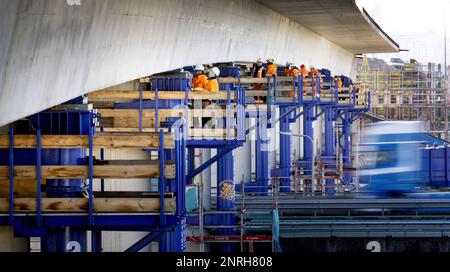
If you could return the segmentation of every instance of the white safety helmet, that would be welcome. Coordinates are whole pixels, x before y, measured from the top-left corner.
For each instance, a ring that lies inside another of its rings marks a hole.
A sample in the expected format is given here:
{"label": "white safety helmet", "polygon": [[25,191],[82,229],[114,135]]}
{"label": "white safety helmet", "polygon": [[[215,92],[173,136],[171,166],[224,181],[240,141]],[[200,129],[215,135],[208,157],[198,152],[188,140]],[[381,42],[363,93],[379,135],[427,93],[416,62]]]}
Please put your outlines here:
{"label": "white safety helmet", "polygon": [[203,65],[199,64],[201,65],[196,65],[194,69],[194,71],[204,71],[205,69],[204,65]]}
{"label": "white safety helmet", "polygon": [[211,70],[217,77],[220,76],[220,72],[219,68],[215,67],[214,66]]}

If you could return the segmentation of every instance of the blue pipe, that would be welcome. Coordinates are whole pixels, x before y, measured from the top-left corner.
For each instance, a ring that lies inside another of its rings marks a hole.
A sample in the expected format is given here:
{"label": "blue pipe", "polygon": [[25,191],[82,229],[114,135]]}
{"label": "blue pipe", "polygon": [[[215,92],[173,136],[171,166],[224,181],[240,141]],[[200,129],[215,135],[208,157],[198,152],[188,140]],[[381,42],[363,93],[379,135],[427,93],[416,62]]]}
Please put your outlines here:
{"label": "blue pipe", "polygon": [[[231,211],[235,209],[234,178],[234,160],[232,152],[228,152],[218,160],[217,169],[217,211]],[[220,214],[216,217],[219,225],[234,225],[234,215],[228,214]],[[233,252],[234,246],[230,243],[225,243],[220,245],[220,252]],[[218,230],[218,234],[226,236],[229,235],[233,235],[234,231],[232,228],[229,229],[226,228]]]}

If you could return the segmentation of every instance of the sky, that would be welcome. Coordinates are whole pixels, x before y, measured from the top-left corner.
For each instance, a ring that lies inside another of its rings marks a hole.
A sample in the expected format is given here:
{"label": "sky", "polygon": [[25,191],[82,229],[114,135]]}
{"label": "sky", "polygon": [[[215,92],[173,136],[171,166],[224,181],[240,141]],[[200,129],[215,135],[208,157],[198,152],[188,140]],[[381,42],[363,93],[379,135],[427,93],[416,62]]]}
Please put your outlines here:
{"label": "sky", "polygon": [[[399,56],[408,61],[412,58],[424,63],[429,62],[444,63],[444,40],[445,26],[444,22],[447,21],[447,38],[450,38],[450,11],[450,0],[357,0],[358,5],[365,8],[386,33],[394,39],[399,44],[401,49],[409,49],[410,51],[397,54],[386,54],[368,55],[388,59]],[[450,45],[450,39],[447,39],[447,49]]]}

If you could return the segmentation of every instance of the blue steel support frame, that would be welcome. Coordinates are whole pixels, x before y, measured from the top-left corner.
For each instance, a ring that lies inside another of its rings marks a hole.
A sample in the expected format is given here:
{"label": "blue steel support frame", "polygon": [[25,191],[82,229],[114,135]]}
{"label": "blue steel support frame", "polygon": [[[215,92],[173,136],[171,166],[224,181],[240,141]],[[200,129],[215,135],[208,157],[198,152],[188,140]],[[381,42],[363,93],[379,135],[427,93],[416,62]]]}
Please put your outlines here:
{"label": "blue steel support frame", "polygon": [[176,179],[176,187],[177,197],[176,214],[175,214],[177,222],[175,229],[173,233],[173,237],[172,252],[185,252],[187,248],[185,231],[186,225],[186,201],[185,197],[186,183],[186,145],[184,139],[185,136],[184,131],[184,126],[180,126],[177,130],[175,134],[176,143],[175,148]]}
{"label": "blue steel support frame", "polygon": [[[280,192],[291,192],[291,179],[290,179],[292,167],[291,146],[291,136],[283,134],[280,134],[280,167],[282,176],[280,180]],[[285,113],[291,112],[290,111],[289,107],[284,107],[280,106],[280,114],[281,118],[280,123],[280,133],[291,133],[290,128],[290,115]]]}
{"label": "blue steel support frame", "polygon": [[166,223],[165,216],[165,198],[164,200],[166,187],[165,180],[165,163],[164,142],[164,133],[162,129],[161,129],[159,133],[159,143],[160,147],[159,148],[159,187],[158,185],[160,196],[160,222],[159,222],[161,227],[164,227]]}
{"label": "blue steel support frame", "polygon": [[91,240],[92,246],[92,252],[97,252],[95,253],[102,252],[102,231],[100,230],[92,230],[92,242]]}
{"label": "blue steel support frame", "polygon": [[[330,168],[332,169],[337,166],[329,165],[335,155],[335,144],[336,142],[334,130],[335,114],[334,116],[335,110],[331,107],[327,107],[325,110],[325,150],[324,154],[325,158],[325,162],[328,164],[325,168]],[[334,183],[334,179],[326,179],[325,188],[325,193],[335,193]]]}
{"label": "blue steel support frame", "polygon": [[217,154],[213,157],[194,170],[190,173],[188,174],[187,178],[188,184],[191,183],[192,183],[193,178],[209,167],[216,162],[218,162],[222,157],[226,155],[234,149],[234,147],[224,146],[226,147],[221,147]]}
{"label": "blue steel support frame", "polygon": [[145,236],[140,240],[138,242],[131,246],[123,252],[130,253],[135,253],[140,251],[141,250],[156,239],[161,236],[161,232],[155,231],[154,231]]}
{"label": "blue steel support frame", "polygon": [[[352,120],[351,115],[349,111],[345,111],[343,121],[343,136],[344,140],[343,159],[344,167],[348,169],[351,168],[351,132]],[[351,184],[352,180],[352,175],[350,171],[345,171],[344,178],[344,184]]]}
{"label": "blue steel support frame", "polygon": [[267,116],[261,116],[258,114],[257,124],[258,128],[256,130],[256,139],[255,143],[256,147],[255,149],[256,151],[255,157],[256,161],[256,182],[257,186],[256,190],[260,192],[263,196],[267,194],[269,190],[269,179],[270,181],[269,172],[269,143],[267,127]]}
{"label": "blue steel support frame", "polygon": [[[70,230],[71,239],[78,240],[83,239],[78,236],[88,229],[92,229],[92,251],[99,253],[102,249],[101,234],[104,229],[115,228],[120,231],[131,230],[141,231],[145,229],[152,229],[161,224],[166,228],[158,228],[159,232],[173,231],[177,233],[177,238],[183,237],[186,218],[185,198],[184,190],[186,186],[186,144],[184,132],[184,127],[181,127],[176,138],[175,156],[176,170],[176,179],[173,185],[177,198],[177,207],[175,215],[164,215],[164,192],[161,196],[161,215],[150,215],[146,216],[134,215],[117,215],[99,216],[93,214],[93,136],[95,132],[95,123],[91,122],[89,132],[89,186],[88,213],[84,215],[59,216],[42,214],[41,193],[42,150],[40,122],[37,129],[36,140],[37,193],[36,200],[36,214],[24,217],[17,217],[14,213],[14,205],[10,205],[8,216],[0,217],[0,224],[14,224],[16,232],[24,236],[43,236],[43,244],[48,245],[42,248],[43,251],[66,251],[65,244],[59,241],[65,241],[64,234],[66,227],[75,228]],[[9,170],[9,178],[14,179],[14,132],[11,127],[9,141]],[[185,238],[176,240],[171,247],[172,251],[180,252],[186,250]],[[162,177],[164,176],[164,134],[161,129],[160,134],[161,145],[159,151],[162,156],[160,167]],[[10,184],[10,203],[14,204],[14,184]],[[93,121],[93,113],[91,112],[89,117]],[[30,225],[31,220],[36,223]],[[82,250],[86,245],[82,244]],[[160,181],[165,182],[161,177]],[[163,193],[164,188],[160,187]]]}
{"label": "blue steel support frame", "polygon": [[[195,169],[195,148],[191,147],[189,148],[188,149],[188,153],[187,151],[188,157],[187,161],[188,165],[188,175],[190,175]],[[192,185],[193,181],[193,178],[191,178],[187,180],[187,184],[190,185]]]}
{"label": "blue steel support frame", "polygon": [[[314,132],[313,123],[315,119],[314,116],[314,110],[315,110],[314,106],[308,106],[304,109],[303,120],[303,134],[308,136],[314,140]],[[312,144],[308,138],[304,137],[303,142],[303,162],[304,160],[303,166],[306,175],[312,175],[311,163],[308,163],[314,159],[314,152]],[[306,191],[312,192],[312,180],[305,180],[305,185]]]}
{"label": "blue steel support frame", "polygon": [[157,86],[155,89],[155,125],[155,132],[158,132],[159,126],[159,94]]}

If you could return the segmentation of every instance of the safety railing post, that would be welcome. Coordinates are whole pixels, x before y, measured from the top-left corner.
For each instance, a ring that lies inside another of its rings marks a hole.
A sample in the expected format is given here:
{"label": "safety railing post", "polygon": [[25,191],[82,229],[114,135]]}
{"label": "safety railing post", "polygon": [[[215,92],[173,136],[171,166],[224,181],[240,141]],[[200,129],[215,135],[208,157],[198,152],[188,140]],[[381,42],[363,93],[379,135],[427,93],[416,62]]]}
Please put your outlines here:
{"label": "safety railing post", "polygon": [[42,169],[41,160],[42,156],[41,155],[41,133],[40,126],[37,131],[36,144],[37,147],[36,152],[36,167],[37,165],[36,174],[37,183],[36,204],[37,208],[36,209],[37,214],[36,215],[36,221],[38,226],[42,225],[42,219],[41,198],[41,173]]}
{"label": "safety railing post", "polygon": [[[105,191],[105,179],[102,179],[100,180],[101,192],[103,192]],[[101,148],[100,151],[100,160],[103,161],[104,161],[105,158],[104,153],[104,148]],[[103,134],[104,131],[104,129],[103,125],[100,129],[100,130]]]}
{"label": "safety railing post", "polygon": [[[231,88],[228,88],[227,93],[227,97],[226,116],[225,121],[226,119],[226,138],[227,140],[231,139],[232,135],[231,134],[232,121],[233,119],[231,116]],[[235,103],[236,105],[236,101],[237,97],[235,97]]]}
{"label": "safety railing post", "polygon": [[156,87],[155,90],[155,132],[158,132],[159,126],[159,96],[158,87]]}
{"label": "safety railing post", "polygon": [[142,134],[143,131],[143,88],[141,84],[139,87],[139,129]]}
{"label": "safety railing post", "polygon": [[[188,86],[185,90],[185,96],[184,100],[185,106],[185,115],[184,115],[186,119],[186,131],[190,125],[191,119],[189,112],[189,98],[190,86]],[[194,106],[193,109],[195,110]],[[187,140],[186,138],[185,140]],[[184,138],[184,135],[183,136]]]}
{"label": "safety railing post", "polygon": [[10,184],[9,189],[9,222],[10,224],[14,224],[14,130],[11,126],[9,134],[9,180]]}
{"label": "safety railing post", "polygon": [[339,103],[339,88],[337,80],[333,80],[334,90],[334,99],[335,99],[334,103],[337,104]]}
{"label": "safety railing post", "polygon": [[277,100],[277,77],[276,75],[272,75],[273,82],[274,96],[275,104]]}
{"label": "safety railing post", "polygon": [[165,171],[165,164],[164,143],[164,133],[162,129],[161,129],[159,133],[159,182],[160,204],[160,226],[164,226],[165,224]]}
{"label": "safety railing post", "polygon": [[91,122],[89,128],[89,166],[88,170],[89,174],[89,181],[88,194],[89,196],[88,201],[89,225],[92,226],[94,225],[93,210],[94,209],[93,204],[93,196],[94,198],[93,191],[93,155],[94,157],[93,150],[93,137],[95,126],[93,122],[93,115],[91,111],[90,116],[90,118]]}

